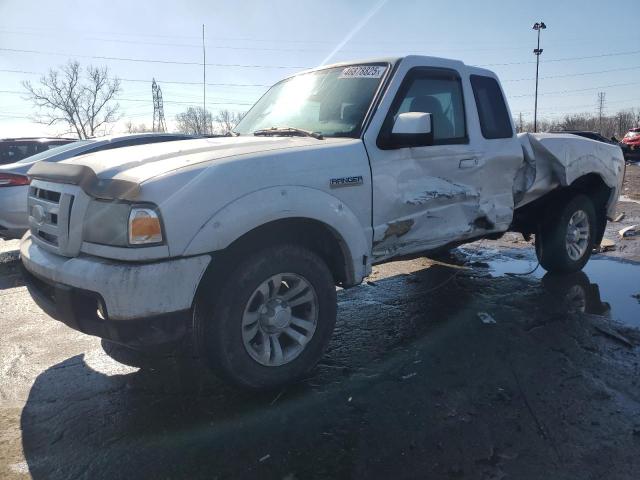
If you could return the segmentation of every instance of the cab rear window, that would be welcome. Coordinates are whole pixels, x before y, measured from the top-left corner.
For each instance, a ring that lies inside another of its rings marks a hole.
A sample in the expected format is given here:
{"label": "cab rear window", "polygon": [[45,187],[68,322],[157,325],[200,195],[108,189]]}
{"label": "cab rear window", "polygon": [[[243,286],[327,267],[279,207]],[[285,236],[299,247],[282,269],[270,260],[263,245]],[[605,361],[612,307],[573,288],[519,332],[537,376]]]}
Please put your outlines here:
{"label": "cab rear window", "polygon": [[476,75],[470,77],[480,121],[481,129],[484,138],[489,139],[511,138],[514,134],[505,101],[498,83],[494,78]]}

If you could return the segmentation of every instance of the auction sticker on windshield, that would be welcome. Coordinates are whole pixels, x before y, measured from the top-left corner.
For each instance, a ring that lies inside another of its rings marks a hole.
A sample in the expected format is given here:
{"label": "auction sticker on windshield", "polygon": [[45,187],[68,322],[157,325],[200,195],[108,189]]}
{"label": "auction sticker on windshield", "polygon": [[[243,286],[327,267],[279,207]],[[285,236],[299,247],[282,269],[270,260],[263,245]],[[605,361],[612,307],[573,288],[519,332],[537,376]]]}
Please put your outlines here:
{"label": "auction sticker on windshield", "polygon": [[338,78],[381,78],[386,69],[386,66],[364,65],[354,66],[346,67],[342,72]]}

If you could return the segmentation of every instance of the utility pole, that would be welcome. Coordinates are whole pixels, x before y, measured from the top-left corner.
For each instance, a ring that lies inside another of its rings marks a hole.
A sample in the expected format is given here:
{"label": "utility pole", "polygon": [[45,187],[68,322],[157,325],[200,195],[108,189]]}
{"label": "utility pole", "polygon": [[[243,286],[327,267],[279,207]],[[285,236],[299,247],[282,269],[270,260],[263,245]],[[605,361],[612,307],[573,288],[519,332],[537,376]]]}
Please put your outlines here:
{"label": "utility pole", "polygon": [[533,25],[533,29],[537,31],[537,48],[533,51],[536,56],[536,74],[535,95],[534,118],[534,133],[537,132],[537,114],[538,92],[538,86],[539,64],[539,58],[543,51],[540,47],[540,35],[542,30],[547,28],[544,22],[540,21],[542,22],[537,22]]}
{"label": "utility pole", "polygon": [[618,116],[618,127],[617,132],[618,136],[622,136],[624,135],[622,127],[623,120],[622,115],[619,111]]}
{"label": "utility pole", "polygon": [[605,92],[599,92],[598,95],[598,107],[599,129],[599,133],[602,134],[602,121],[605,103]]}
{"label": "utility pole", "polygon": [[205,26],[203,23],[202,28],[202,41],[203,63],[203,121],[203,125],[205,133],[208,133],[206,122],[206,61],[205,38]]}
{"label": "utility pole", "polygon": [[163,108],[162,92],[160,86],[156,83],[155,78],[153,78],[152,85],[153,107],[154,107],[153,116],[153,132],[166,132],[166,126]]}
{"label": "utility pole", "polygon": [[518,133],[522,133],[524,129],[523,122],[523,116],[521,111],[519,114],[518,129]]}

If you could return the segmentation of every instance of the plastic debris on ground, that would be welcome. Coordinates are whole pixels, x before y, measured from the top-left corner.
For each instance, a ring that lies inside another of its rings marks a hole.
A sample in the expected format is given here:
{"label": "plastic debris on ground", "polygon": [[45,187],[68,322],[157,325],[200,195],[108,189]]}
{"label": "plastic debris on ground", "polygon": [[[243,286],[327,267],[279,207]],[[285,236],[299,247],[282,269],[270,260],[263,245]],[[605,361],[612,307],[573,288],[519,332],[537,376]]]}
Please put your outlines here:
{"label": "plastic debris on ground", "polygon": [[623,238],[627,238],[632,237],[638,235],[639,232],[638,225],[632,225],[619,230],[619,235]]}
{"label": "plastic debris on ground", "polygon": [[485,312],[478,312],[477,317],[481,320],[483,324],[496,324],[496,322],[494,318],[489,314]]}
{"label": "plastic debris on ground", "polygon": [[599,252],[604,252],[608,251],[615,250],[616,245],[614,241],[605,238],[601,241]]}

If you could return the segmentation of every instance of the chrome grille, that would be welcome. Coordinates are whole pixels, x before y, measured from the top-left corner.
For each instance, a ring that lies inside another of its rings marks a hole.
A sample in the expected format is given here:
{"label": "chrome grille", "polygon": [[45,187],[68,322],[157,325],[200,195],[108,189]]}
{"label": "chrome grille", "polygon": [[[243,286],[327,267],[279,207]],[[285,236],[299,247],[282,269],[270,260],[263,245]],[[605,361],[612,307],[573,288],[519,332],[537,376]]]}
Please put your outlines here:
{"label": "chrome grille", "polygon": [[[30,228],[33,239],[45,248],[55,253],[66,256],[74,256],[78,254],[81,238],[73,239],[72,215],[78,203],[77,198],[84,193],[76,186],[39,181],[33,181],[29,189],[28,206]],[[85,212],[77,212],[82,216]]]}

